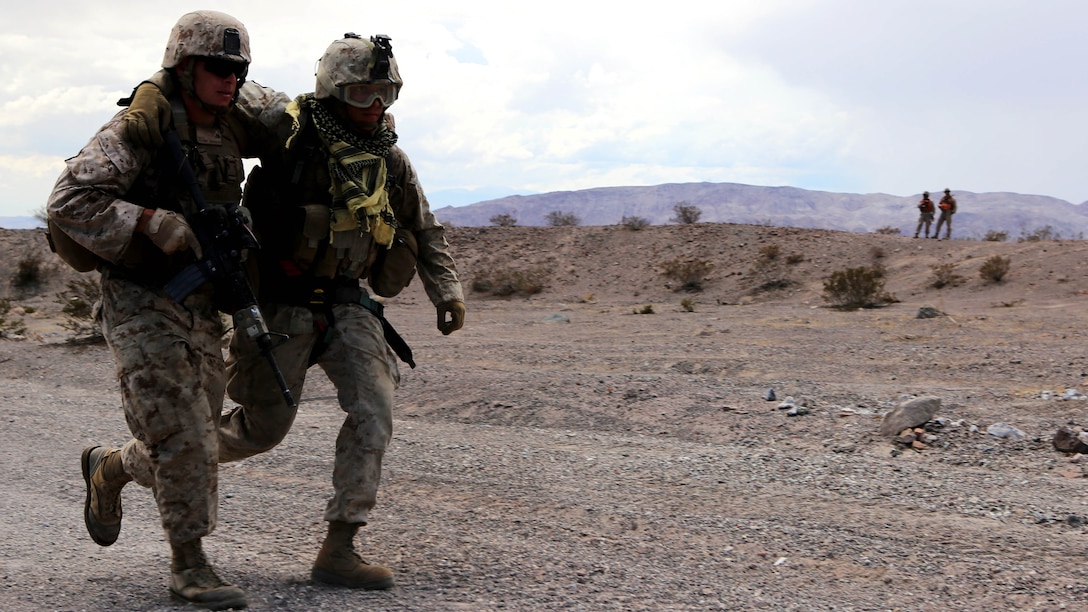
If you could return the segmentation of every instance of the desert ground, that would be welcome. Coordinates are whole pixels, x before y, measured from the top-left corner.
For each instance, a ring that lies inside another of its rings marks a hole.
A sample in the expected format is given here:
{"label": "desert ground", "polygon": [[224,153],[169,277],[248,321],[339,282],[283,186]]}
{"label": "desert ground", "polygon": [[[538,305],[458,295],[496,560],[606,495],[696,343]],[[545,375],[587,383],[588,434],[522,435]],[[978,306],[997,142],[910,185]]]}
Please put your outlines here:
{"label": "desert ground", "polygon": [[[464,330],[444,338],[418,281],[387,303],[387,315],[416,351],[417,369],[402,368],[394,435],[375,512],[359,543],[366,557],[394,569],[398,585],[388,592],[347,591],[309,582],[309,570],[323,534],[334,440],[341,419],[332,387],[318,369],[311,372],[294,429],[279,448],[222,468],[220,524],[205,546],[222,575],[247,590],[251,610],[1088,610],[1088,458],[1055,449],[1051,438],[1063,425],[1078,431],[1087,421],[1088,242],[943,240],[730,224],[647,227],[453,227],[447,232],[466,287],[468,316]],[[108,348],[73,342],[56,297],[77,274],[51,259],[37,230],[0,230],[6,319],[26,327],[0,340],[1,467],[0,611],[183,610],[166,591],[169,554],[149,492],[131,484],[124,492],[125,522],[117,544],[101,549],[85,533],[79,451],[90,443],[121,445],[128,438]],[[885,307],[846,311],[827,307],[822,284],[836,270],[875,264],[885,269],[886,289],[895,299]],[[942,404],[915,445],[879,433],[884,413],[915,396],[937,396]],[[677,260],[706,263],[700,290],[689,291],[661,271]],[[506,270],[530,279],[531,294],[471,290]],[[43,262],[37,282],[16,287],[9,282],[19,262],[37,253]],[[978,268],[993,256],[1008,257],[1011,270],[1000,283],[981,279]],[[934,265],[961,277],[937,289]]]}

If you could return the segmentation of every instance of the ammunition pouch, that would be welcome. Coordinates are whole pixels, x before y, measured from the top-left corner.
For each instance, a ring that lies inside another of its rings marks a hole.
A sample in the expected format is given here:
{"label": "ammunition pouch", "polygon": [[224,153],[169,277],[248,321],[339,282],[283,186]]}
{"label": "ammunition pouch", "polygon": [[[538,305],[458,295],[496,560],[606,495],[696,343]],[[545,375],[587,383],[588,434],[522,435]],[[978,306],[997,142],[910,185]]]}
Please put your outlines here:
{"label": "ammunition pouch", "polygon": [[397,227],[392,244],[387,248],[376,245],[378,253],[370,268],[368,280],[371,287],[378,296],[389,298],[395,296],[408,286],[416,272],[416,266],[418,258],[418,243],[413,233],[409,229]]}

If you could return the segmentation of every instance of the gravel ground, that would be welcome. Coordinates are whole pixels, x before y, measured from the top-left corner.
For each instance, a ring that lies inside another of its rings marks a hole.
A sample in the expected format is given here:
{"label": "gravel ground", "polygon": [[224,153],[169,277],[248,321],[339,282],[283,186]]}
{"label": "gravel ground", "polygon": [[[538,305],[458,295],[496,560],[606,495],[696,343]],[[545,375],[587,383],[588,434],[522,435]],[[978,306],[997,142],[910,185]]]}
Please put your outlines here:
{"label": "gravel ground", "polygon": [[[862,260],[881,246],[899,303],[874,311],[842,312],[819,307],[817,257],[790,291],[752,293],[749,265],[723,246],[715,275],[690,312],[647,270],[622,264],[635,252],[660,253],[715,242],[704,235],[676,241],[677,227],[632,236],[609,228],[558,228],[550,254],[537,241],[543,228],[520,228],[503,235],[466,227],[450,234],[468,281],[496,264],[493,253],[522,252],[525,266],[543,262],[571,274],[530,299],[470,295],[467,328],[447,338],[434,331],[433,311],[416,284],[389,306],[390,316],[415,349],[419,368],[405,371],[378,506],[361,540],[366,556],[395,570],[398,586],[386,593],[353,592],[314,584],[307,577],[325,528],[320,516],[330,491],[332,448],[340,417],[331,386],[320,372],[312,373],[292,435],[274,451],[222,468],[220,525],[206,545],[222,574],[247,590],[252,610],[984,610],[1087,610],[1085,462],[1055,450],[1050,438],[1060,426],[1085,424],[1088,401],[1047,399],[1043,392],[1087,391],[1082,243],[1020,245],[951,241],[929,247],[968,267],[990,253],[1014,253],[1022,274],[995,288],[972,282],[942,293],[924,287],[925,265],[909,258],[919,242],[904,238],[737,226],[703,228],[752,245],[779,239],[833,261]],[[167,593],[168,552],[149,492],[132,485],[124,492],[125,524],[117,544],[105,549],[92,544],[83,527],[79,451],[89,443],[120,444],[127,436],[107,349],[66,345],[39,295],[28,341],[0,341],[0,399],[7,408],[0,429],[6,478],[0,481],[0,509],[7,531],[0,543],[0,610],[182,610]],[[877,434],[883,413],[913,395],[935,395],[943,401],[926,448],[917,450]],[[1019,440],[986,434],[994,423],[1009,423],[1026,434]],[[788,395],[810,412],[792,418],[779,406]],[[914,317],[922,305],[934,305],[947,315],[932,319]],[[587,245],[605,242],[600,260],[584,260]],[[495,244],[489,258],[479,254],[483,239]],[[652,301],[655,315],[632,314]]]}

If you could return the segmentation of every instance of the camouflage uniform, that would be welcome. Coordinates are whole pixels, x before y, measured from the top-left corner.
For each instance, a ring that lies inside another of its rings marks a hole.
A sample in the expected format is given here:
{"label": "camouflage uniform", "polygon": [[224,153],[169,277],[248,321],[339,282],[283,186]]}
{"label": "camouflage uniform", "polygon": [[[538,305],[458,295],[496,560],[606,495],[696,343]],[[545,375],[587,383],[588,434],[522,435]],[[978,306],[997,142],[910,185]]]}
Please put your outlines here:
{"label": "camouflage uniform", "polygon": [[943,224],[946,228],[945,240],[950,239],[952,224],[952,217],[957,211],[957,204],[955,199],[951,194],[950,190],[946,189],[945,194],[941,199],[938,205],[940,210],[933,238],[938,238]]}
{"label": "camouflage uniform", "polygon": [[[166,153],[135,147],[123,139],[122,110],[93,137],[77,156],[69,159],[50,197],[47,208],[50,221],[101,259],[101,326],[115,360],[126,420],[134,438],[122,448],[124,469],[139,484],[152,489],[170,543],[187,542],[212,532],[216,523],[218,446],[215,434],[225,386],[224,367],[220,345],[223,329],[208,286],[177,303],[165,293],[162,286],[193,261],[191,250],[167,255],[135,229],[144,209],[180,210],[179,199],[187,197],[179,179],[170,175]],[[179,135],[184,141],[195,142],[197,177],[210,206],[239,202],[244,171],[241,159],[266,153],[274,143],[253,138],[239,115],[232,110],[220,118],[215,128],[191,128],[191,133]],[[260,93],[267,105],[283,104],[282,96],[266,90]]]}
{"label": "camouflage uniform", "polygon": [[[320,365],[338,391],[339,406],[347,414],[337,439],[333,479],[334,494],[326,507],[325,520],[366,525],[370,509],[375,505],[383,455],[391,438],[393,397],[400,380],[397,358],[384,337],[382,321],[373,310],[381,308],[360,285],[380,249],[371,234],[353,228],[335,234],[330,244],[329,211],[331,203],[328,155],[313,131],[302,131],[285,158],[266,158],[257,179],[252,173],[246,196],[263,246],[257,255],[260,266],[260,299],[270,330],[291,336],[289,341],[275,350],[276,358],[295,397],[299,398],[309,365]],[[295,416],[280,397],[270,371],[252,340],[235,334],[227,363],[229,397],[240,405],[221,421],[220,461],[246,458],[275,446],[288,432]],[[433,304],[465,299],[443,229],[432,214],[413,167],[402,150],[393,145],[386,157],[388,168],[386,188],[397,225],[411,233],[418,245],[418,273]],[[268,184],[269,190],[259,191],[266,177],[299,176],[297,181]]]}
{"label": "camouflage uniform", "polygon": [[934,213],[935,207],[927,192],[919,203],[918,208],[920,212],[918,224],[913,238],[918,238],[924,226],[925,232],[925,238],[929,238],[931,226],[934,218]]}

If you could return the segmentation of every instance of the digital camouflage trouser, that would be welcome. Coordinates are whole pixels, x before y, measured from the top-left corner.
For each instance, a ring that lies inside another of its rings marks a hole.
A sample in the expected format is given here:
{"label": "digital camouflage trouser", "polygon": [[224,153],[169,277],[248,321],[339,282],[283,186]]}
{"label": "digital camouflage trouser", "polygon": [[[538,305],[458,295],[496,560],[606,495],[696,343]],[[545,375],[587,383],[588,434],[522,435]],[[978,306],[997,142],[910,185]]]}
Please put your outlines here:
{"label": "digital camouflage trouser", "polygon": [[171,543],[182,543],[208,534],[214,529],[217,517],[218,451],[216,424],[222,407],[225,377],[221,346],[223,325],[208,295],[192,294],[180,305],[160,291],[152,291],[137,284],[112,277],[108,271],[102,277],[102,329],[115,360],[126,420],[134,438],[121,449],[125,471],[140,485],[152,488],[165,532]]}

